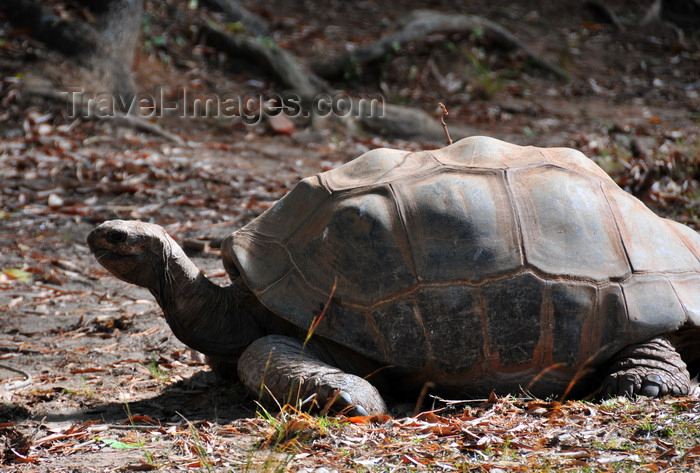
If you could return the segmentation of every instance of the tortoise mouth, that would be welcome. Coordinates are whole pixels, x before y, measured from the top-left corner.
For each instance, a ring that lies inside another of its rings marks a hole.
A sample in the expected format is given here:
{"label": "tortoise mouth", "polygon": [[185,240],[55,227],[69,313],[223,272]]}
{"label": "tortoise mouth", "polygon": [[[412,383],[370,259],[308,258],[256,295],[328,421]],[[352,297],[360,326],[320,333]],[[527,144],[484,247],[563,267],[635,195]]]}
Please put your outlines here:
{"label": "tortoise mouth", "polygon": [[113,257],[118,256],[112,251],[107,249],[99,248],[91,248],[91,251],[98,262],[104,258],[110,259],[110,257]]}
{"label": "tortoise mouth", "polygon": [[119,252],[112,249],[96,247],[90,247],[91,251],[94,257],[97,262],[104,266],[110,265],[109,270],[113,266],[109,264],[111,263],[127,264],[127,261],[131,260],[138,255],[128,254],[123,254]]}
{"label": "tortoise mouth", "polygon": [[146,282],[148,280],[143,278],[144,274],[139,268],[143,269],[135,255],[124,255],[109,249],[101,248],[91,248],[94,257],[97,262],[114,276],[123,281],[138,285],[143,287],[147,287]]}
{"label": "tortoise mouth", "polygon": [[91,249],[96,261],[102,266],[106,268],[111,272],[121,278],[119,274],[124,265],[128,265],[128,261],[127,263],[128,256],[126,257],[109,249],[99,248]]}

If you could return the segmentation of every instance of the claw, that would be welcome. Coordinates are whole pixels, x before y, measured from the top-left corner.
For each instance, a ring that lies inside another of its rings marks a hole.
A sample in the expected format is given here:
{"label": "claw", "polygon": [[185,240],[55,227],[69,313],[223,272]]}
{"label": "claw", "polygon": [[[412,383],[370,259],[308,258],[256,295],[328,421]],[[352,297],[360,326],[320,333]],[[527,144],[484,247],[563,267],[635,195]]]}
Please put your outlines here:
{"label": "claw", "polygon": [[344,413],[349,417],[354,417],[358,416],[367,417],[369,416],[369,414],[363,407],[359,405],[355,405],[347,411]]}
{"label": "claw", "polygon": [[653,374],[646,377],[644,381],[640,390],[640,394],[645,396],[652,397],[656,397],[663,396],[666,391],[664,383],[661,377]]}
{"label": "claw", "polygon": [[349,393],[348,393],[344,391],[340,391],[340,392],[337,396],[335,401],[334,404],[343,407],[347,407],[353,404],[352,398]]}
{"label": "claw", "polygon": [[345,391],[340,391],[333,405],[337,410],[345,415],[350,417],[359,416],[370,416],[366,409],[361,406],[354,403],[352,398],[350,394]]}
{"label": "claw", "polygon": [[635,377],[630,375],[626,375],[620,379],[620,393],[630,398],[633,398],[635,393]]}

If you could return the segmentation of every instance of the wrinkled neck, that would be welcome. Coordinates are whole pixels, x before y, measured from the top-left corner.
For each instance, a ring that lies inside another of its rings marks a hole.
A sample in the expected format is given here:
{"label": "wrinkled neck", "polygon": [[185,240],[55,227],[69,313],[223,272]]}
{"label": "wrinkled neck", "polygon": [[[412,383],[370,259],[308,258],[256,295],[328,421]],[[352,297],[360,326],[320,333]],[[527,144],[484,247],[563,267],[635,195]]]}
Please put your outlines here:
{"label": "wrinkled neck", "polygon": [[181,248],[172,242],[170,254],[165,265],[164,270],[156,286],[149,288],[163,310],[167,322],[176,337],[186,345],[207,355],[221,357],[236,357],[260,334],[258,324],[252,316],[241,308],[239,287],[235,286],[221,287],[209,281],[189,259]]}

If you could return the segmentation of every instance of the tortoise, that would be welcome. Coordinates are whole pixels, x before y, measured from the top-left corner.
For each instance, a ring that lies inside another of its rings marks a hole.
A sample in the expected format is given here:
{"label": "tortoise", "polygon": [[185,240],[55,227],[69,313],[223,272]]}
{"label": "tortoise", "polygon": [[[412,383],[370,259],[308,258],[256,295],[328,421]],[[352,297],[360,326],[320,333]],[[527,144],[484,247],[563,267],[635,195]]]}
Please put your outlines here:
{"label": "tortoise", "polygon": [[690,378],[700,371],[700,235],[687,226],[658,217],[638,200],[624,191],[594,162],[574,149],[523,147],[486,137],[469,137],[442,149],[414,152],[377,148],[338,168],[302,180],[273,207],[222,241],[221,256],[232,283],[224,288],[209,281],[162,228],[146,222],[113,220],[99,225],[88,237],[89,246],[99,262],[120,279],[150,289],[178,340],[205,354],[219,374],[235,370],[250,392],[268,398],[313,400],[317,407],[361,415],[387,412],[384,396],[406,396],[429,384],[435,392],[469,397],[523,391],[536,396],[639,395],[688,395],[694,388]]}

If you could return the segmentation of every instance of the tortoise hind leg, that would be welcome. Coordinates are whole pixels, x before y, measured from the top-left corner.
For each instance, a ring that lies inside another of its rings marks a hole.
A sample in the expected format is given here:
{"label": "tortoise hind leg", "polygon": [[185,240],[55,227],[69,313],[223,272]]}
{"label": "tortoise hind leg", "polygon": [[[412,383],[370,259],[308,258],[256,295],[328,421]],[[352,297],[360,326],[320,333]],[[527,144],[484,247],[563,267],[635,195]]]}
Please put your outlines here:
{"label": "tortoise hind leg", "polygon": [[684,396],[689,394],[691,382],[687,368],[681,357],[669,340],[665,337],[655,337],[645,342],[629,346],[620,351],[612,361],[607,374],[603,381],[602,394],[606,396],[626,395],[630,397],[637,395],[642,395],[652,397],[660,397],[668,394],[676,396]]}
{"label": "tortoise hind leg", "polygon": [[286,336],[271,335],[256,340],[244,351],[238,362],[238,373],[245,386],[255,396],[268,403],[274,399],[279,403],[288,403],[294,405],[312,396],[316,410],[325,408],[332,404],[332,410],[349,415],[358,415],[381,414],[387,411],[385,404],[376,388],[363,378],[347,373],[323,361],[322,356],[310,346],[305,347],[297,340]]}

